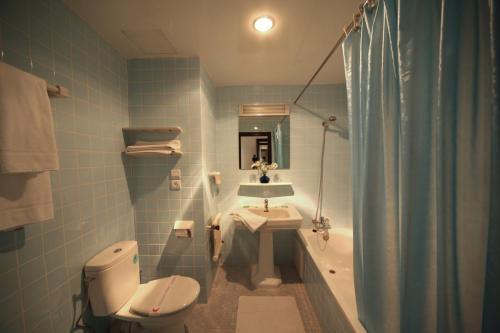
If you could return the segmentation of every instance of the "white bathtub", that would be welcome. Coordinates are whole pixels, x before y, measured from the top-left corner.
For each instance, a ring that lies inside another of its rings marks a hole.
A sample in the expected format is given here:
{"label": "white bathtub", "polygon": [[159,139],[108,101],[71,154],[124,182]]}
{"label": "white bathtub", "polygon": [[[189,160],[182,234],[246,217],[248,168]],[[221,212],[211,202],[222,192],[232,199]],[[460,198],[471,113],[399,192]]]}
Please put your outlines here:
{"label": "white bathtub", "polygon": [[355,297],[353,269],[353,242],[351,229],[333,228],[329,230],[330,239],[325,242],[321,234],[313,232],[310,228],[298,229],[298,234],[304,246],[333,296],[337,304],[333,307],[339,309],[343,313],[338,314],[339,322],[335,326],[341,326],[344,330],[348,327],[350,331],[358,333],[365,333],[366,331],[359,321],[358,316]]}

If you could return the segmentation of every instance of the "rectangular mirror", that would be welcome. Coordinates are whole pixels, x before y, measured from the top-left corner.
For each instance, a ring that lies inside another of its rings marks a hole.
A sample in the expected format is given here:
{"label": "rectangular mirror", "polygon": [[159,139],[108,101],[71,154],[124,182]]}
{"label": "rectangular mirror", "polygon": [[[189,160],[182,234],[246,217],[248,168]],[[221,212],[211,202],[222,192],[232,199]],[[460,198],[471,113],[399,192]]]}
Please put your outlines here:
{"label": "rectangular mirror", "polygon": [[252,164],[259,160],[269,164],[274,163],[278,163],[278,169],[290,169],[290,118],[289,114],[281,115],[251,115],[253,116],[245,115],[242,116],[240,111],[239,124],[239,167],[242,171],[251,169]]}

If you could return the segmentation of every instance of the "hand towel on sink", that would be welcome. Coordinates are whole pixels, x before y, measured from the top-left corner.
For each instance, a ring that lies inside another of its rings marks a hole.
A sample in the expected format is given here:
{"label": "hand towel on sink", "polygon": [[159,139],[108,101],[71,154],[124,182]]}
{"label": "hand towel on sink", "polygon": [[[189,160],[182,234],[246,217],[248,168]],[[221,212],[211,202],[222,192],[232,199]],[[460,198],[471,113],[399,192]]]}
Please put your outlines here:
{"label": "hand towel on sink", "polygon": [[241,209],[237,209],[230,214],[234,221],[238,221],[242,223],[252,232],[254,232],[267,222],[267,218],[255,214],[244,208],[239,208]]}

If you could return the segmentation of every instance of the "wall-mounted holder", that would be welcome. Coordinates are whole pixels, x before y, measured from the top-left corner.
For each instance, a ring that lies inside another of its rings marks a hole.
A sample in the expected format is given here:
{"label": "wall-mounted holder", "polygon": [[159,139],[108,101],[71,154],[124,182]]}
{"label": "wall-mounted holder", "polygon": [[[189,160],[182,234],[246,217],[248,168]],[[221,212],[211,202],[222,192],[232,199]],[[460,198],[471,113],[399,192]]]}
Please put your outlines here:
{"label": "wall-mounted holder", "polygon": [[219,185],[221,185],[222,182],[221,177],[221,173],[218,171],[214,171],[209,173],[209,176],[214,183],[214,184]]}
{"label": "wall-mounted holder", "polygon": [[179,220],[175,222],[174,229],[175,236],[179,238],[192,238],[193,234],[193,229],[194,221],[190,220]]}

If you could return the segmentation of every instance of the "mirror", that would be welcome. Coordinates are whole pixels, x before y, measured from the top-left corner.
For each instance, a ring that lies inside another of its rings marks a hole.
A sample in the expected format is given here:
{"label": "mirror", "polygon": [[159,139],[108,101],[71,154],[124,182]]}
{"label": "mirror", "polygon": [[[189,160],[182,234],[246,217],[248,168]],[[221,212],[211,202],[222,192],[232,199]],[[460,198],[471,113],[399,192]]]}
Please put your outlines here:
{"label": "mirror", "polygon": [[278,169],[290,169],[290,118],[288,114],[281,116],[239,116],[239,167],[242,171],[251,169],[252,164],[260,160],[269,164],[274,163],[278,163]]}

